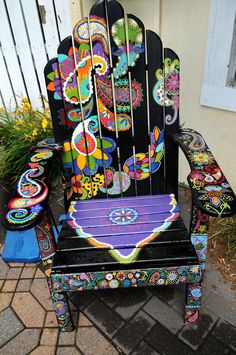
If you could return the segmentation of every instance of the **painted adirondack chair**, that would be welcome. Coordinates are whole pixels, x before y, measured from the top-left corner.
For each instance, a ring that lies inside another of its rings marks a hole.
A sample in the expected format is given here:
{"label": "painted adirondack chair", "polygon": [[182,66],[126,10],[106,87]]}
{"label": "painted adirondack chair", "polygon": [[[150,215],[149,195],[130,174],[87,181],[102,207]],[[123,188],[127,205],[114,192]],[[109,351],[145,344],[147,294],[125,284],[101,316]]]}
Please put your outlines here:
{"label": "painted adirondack chair", "polygon": [[[67,296],[68,292],[123,287],[155,286],[186,283],[185,317],[186,323],[196,323],[199,318],[201,294],[201,284],[205,267],[209,216],[229,216],[235,213],[235,195],[201,135],[192,129],[179,129],[179,58],[171,49],[163,48],[160,38],[153,32],[145,29],[141,21],[133,15],[125,16],[122,7],[114,0],[100,0],[92,7],[89,17],[79,21],[74,28],[73,35],[63,40],[59,46],[57,58],[50,60],[44,69],[55,136],[55,141],[41,142],[32,153],[25,171],[18,182],[16,194],[9,203],[4,225],[10,230],[20,230],[35,227],[42,261],[59,325],[61,331],[69,331],[73,329]],[[56,245],[52,227],[52,220],[48,204],[49,191],[48,175],[54,159],[61,158],[66,217]],[[191,170],[188,180],[192,193],[192,215],[190,233],[184,225],[177,202],[178,194],[178,145],[183,150],[189,162]]]}

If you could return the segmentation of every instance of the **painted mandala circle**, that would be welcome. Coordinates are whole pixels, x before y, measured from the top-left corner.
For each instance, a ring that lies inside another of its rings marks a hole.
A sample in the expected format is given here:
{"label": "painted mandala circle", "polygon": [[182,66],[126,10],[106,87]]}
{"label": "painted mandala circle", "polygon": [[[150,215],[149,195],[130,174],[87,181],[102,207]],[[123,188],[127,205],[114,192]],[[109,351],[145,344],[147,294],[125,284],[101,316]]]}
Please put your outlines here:
{"label": "painted mandala circle", "polygon": [[112,223],[120,225],[126,225],[131,223],[137,220],[139,215],[137,211],[134,209],[126,207],[127,208],[119,208],[111,211],[109,215],[109,219]]}

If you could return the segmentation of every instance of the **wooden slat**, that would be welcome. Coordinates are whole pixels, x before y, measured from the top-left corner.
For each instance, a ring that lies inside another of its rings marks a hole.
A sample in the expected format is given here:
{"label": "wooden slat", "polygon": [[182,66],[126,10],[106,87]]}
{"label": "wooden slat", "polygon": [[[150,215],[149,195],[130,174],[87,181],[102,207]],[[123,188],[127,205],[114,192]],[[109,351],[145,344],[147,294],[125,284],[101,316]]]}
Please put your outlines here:
{"label": "wooden slat", "polygon": [[131,264],[133,269],[135,269],[145,265],[146,268],[153,266],[174,266],[181,265],[198,264],[198,259],[193,245],[190,243],[182,243],[176,244],[172,247],[166,248],[166,245],[151,246],[147,246],[141,250],[138,260],[127,264],[121,264],[114,260],[107,250],[93,250],[84,252],[84,250],[73,252],[56,252],[53,263],[52,270],[54,271],[59,270],[63,270],[63,272],[69,271],[70,269],[77,268],[77,272],[81,270],[87,270],[85,271],[93,270],[97,271],[102,270],[129,269]]}
{"label": "wooden slat", "polygon": [[[80,236],[72,238],[59,238],[57,246],[57,251],[76,251],[97,249],[98,248],[89,243],[89,239],[86,239]],[[169,247],[174,243],[182,243],[186,241],[186,240],[190,240],[189,233],[185,230],[168,230],[159,236],[153,241],[151,243],[152,247],[160,244],[164,245],[165,243],[167,249]],[[114,248],[127,248],[125,242],[128,236],[124,234],[125,235],[117,235],[116,237],[117,241],[114,242]],[[129,247],[135,248],[136,244],[135,238],[132,238],[135,240],[130,242]],[[145,233],[140,233],[139,236],[141,239],[145,239],[146,235]],[[148,246],[148,241],[143,242],[143,247]],[[103,235],[102,240],[106,241],[107,238]],[[101,247],[101,249],[106,249],[108,248]]]}
{"label": "wooden slat", "polygon": [[[134,136],[135,154],[144,153],[141,158],[135,159],[136,161],[137,195],[145,195],[150,193],[150,189],[149,178],[142,178],[146,169],[149,173],[149,163],[148,154],[149,138],[147,108],[147,103],[146,98],[147,94],[146,87],[146,71],[145,48],[145,29],[143,23],[136,16],[128,14],[127,16],[126,29],[128,48],[129,81],[129,85],[132,86],[132,83],[135,82],[142,87],[143,98],[138,107],[134,108],[133,96],[131,95],[131,105],[134,128],[133,132]],[[145,154],[147,159],[147,163],[145,163]]]}
{"label": "wooden slat", "polygon": [[[106,84],[106,88],[111,94],[115,82],[107,76],[111,73],[110,52],[108,41],[108,33],[105,4],[105,0],[100,2],[96,2],[90,11],[89,20],[89,29],[91,40],[91,51],[94,70],[93,80],[94,86],[97,115],[99,118],[100,137],[107,137],[111,139],[115,142],[116,148],[118,145],[117,132],[109,130],[107,125],[105,126],[103,111],[103,98],[100,91],[104,86],[104,81]],[[104,165],[105,185],[103,188],[103,192],[108,196],[117,197],[121,195],[121,182],[122,178],[117,149],[112,152],[112,163],[107,167],[104,160]],[[105,75],[101,75],[97,72],[95,64],[97,56],[101,57],[107,64],[108,69]],[[100,36],[99,40],[95,28],[95,24],[98,19],[102,21],[102,23],[97,22],[96,28],[100,27]],[[111,121],[111,126],[116,127],[115,116]],[[113,176],[113,181],[110,181],[109,176],[112,172]],[[101,40],[104,40],[103,45],[101,45]],[[113,103],[112,93],[111,95],[111,100]],[[113,113],[107,110],[108,114]],[[105,108],[109,110],[109,106]],[[102,148],[103,150],[103,143]]]}
{"label": "wooden slat", "polygon": [[[148,77],[148,111],[150,126],[150,131],[151,133],[156,125],[162,132],[164,128],[164,107],[163,102],[161,106],[160,98],[157,92],[160,88],[161,83],[163,76],[163,51],[161,39],[159,38],[157,34],[151,31],[147,30],[146,32],[147,44],[147,59],[148,69],[147,73]],[[156,172],[151,175],[151,188],[153,195],[157,194],[164,193],[164,158],[162,158],[160,166]]]}
{"label": "wooden slat", "polygon": [[[15,45],[7,15],[5,6],[3,0],[0,0],[0,11],[1,15],[0,26],[0,40],[5,59],[7,63],[8,72],[11,80],[14,84],[14,88],[15,98],[19,105],[22,96],[27,97],[27,91],[25,85],[23,75],[19,63],[15,47]],[[2,79],[3,71],[1,71],[1,79],[4,83],[4,86],[8,84]],[[11,95],[7,97],[6,103],[10,99]]]}
{"label": "wooden slat", "polygon": [[38,7],[39,6],[43,6],[45,11],[45,22],[46,23],[42,22],[42,26],[44,35],[46,48],[49,58],[55,57],[57,53],[57,48],[59,44],[59,41],[58,30],[55,18],[55,14],[53,4],[53,0],[37,0]]}
{"label": "wooden slat", "polygon": [[17,1],[14,2],[14,6],[12,6],[12,1],[6,0],[7,8],[10,20],[16,43],[16,49],[20,59],[21,67],[25,80],[27,84],[28,93],[31,104],[38,107],[42,106],[41,94],[40,89],[38,84],[38,80],[30,48],[26,30],[21,10],[20,3]]}
{"label": "wooden slat", "polygon": [[[55,141],[59,143],[63,143],[68,137],[68,131],[65,113],[63,100],[59,96],[57,92],[54,84],[56,79],[53,77],[59,73],[59,67],[57,58],[52,58],[47,64],[44,69],[44,73],[47,90],[47,94],[49,102],[50,109],[53,126]],[[60,82],[60,78],[58,78],[56,83]],[[62,97],[62,92],[60,94]],[[64,116],[64,121],[63,119]]]}
{"label": "wooden slat", "polygon": [[60,37],[61,40],[70,35],[71,33],[71,20],[69,7],[69,3],[68,1],[54,0],[56,16],[57,20],[57,24]]}
{"label": "wooden slat", "polygon": [[[62,99],[62,90],[58,88],[58,84],[60,83],[59,71],[58,58],[54,58],[49,61],[45,67],[44,72],[45,79],[49,104],[53,126],[55,141],[61,144],[66,140],[68,140],[69,135],[65,109],[63,100]],[[64,196],[65,210],[67,211],[69,207],[70,203],[72,199],[77,197],[78,193],[78,188],[77,190],[77,194],[74,193],[71,186],[71,180],[74,175],[71,169],[66,168],[61,161],[61,169],[63,186],[64,192]],[[55,85],[57,88],[58,92],[55,89]],[[56,76],[56,81],[54,77],[54,76]]]}
{"label": "wooden slat", "polygon": [[[176,53],[169,48],[165,48],[164,51],[165,80],[165,92],[167,95],[167,99],[171,99],[171,103],[165,105],[165,124],[166,146],[166,155],[165,164],[166,174],[165,181],[166,185],[165,192],[173,192],[178,199],[178,146],[170,139],[172,135],[178,131],[179,127],[179,111],[178,107],[179,103],[179,63],[179,59]],[[168,94],[168,87],[173,94],[173,95]],[[176,76],[176,81],[173,77],[173,71]],[[167,76],[167,73],[172,73],[171,76]],[[169,62],[166,61],[169,59]]]}
{"label": "wooden slat", "polygon": [[[73,46],[72,38],[73,37],[69,36],[61,42],[58,48],[58,54],[59,70],[61,78],[61,85],[65,90],[68,80],[70,74],[73,73],[72,78],[73,81],[72,86],[72,91],[66,94],[64,91],[62,94],[63,98],[67,124],[68,128],[71,122],[68,117],[72,110],[76,112],[76,117],[79,118],[79,111],[82,112],[82,118],[81,122],[76,121],[75,124],[76,128],[80,123],[82,126],[82,135],[85,131],[84,120],[84,110],[83,110],[79,99],[81,94],[80,89],[80,84],[78,76],[76,74],[75,49]],[[85,138],[85,156],[80,155],[79,158],[84,157],[85,161],[88,171],[85,175],[88,182],[89,193],[90,195],[86,197],[91,198],[94,196],[92,183],[90,170],[91,166],[87,153],[87,141]],[[77,176],[76,180],[77,190],[80,191],[80,182],[77,181],[82,176],[82,172],[79,168],[78,163],[72,161],[72,166],[75,176]],[[73,147],[71,142],[73,133],[73,126],[72,129],[68,130],[68,147],[72,151]],[[83,198],[83,195],[80,193],[80,197]],[[72,156],[74,153],[72,152]]]}
{"label": "wooden slat", "polygon": [[[87,70],[85,79],[81,75],[77,75],[77,79],[81,89],[80,94],[84,102],[81,102],[81,108],[83,112],[83,117],[84,125],[87,126],[87,122],[90,122],[92,117],[96,126],[96,132],[89,129],[92,139],[98,146],[94,156],[91,153],[91,159],[95,159],[96,168],[91,171],[91,179],[93,184],[95,183],[97,178],[102,177],[105,182],[106,170],[106,166],[108,165],[109,159],[107,159],[106,150],[104,146],[107,139],[102,135],[101,125],[98,118],[97,92],[96,94],[97,86],[97,82],[95,73],[96,69],[96,62],[95,54],[91,48],[94,44],[94,39],[92,34],[93,24],[91,24],[91,32],[89,29],[89,22],[87,18],[83,18],[74,28],[73,33],[73,39],[75,48],[79,51],[75,57],[76,67],[81,67],[82,63],[86,63]],[[106,197],[106,186],[99,186],[94,192],[94,197]],[[93,106],[92,107],[88,115],[84,107],[89,104]],[[83,33],[84,39],[81,39],[80,35],[81,27],[85,29]],[[100,158],[95,156],[95,155],[100,154]],[[104,187],[104,192],[99,189]],[[84,84],[87,79],[87,86]],[[81,76],[82,83],[79,82]],[[79,69],[80,73],[83,69]],[[89,157],[90,159],[90,154],[88,149]]]}
{"label": "wooden slat", "polygon": [[4,103],[4,104],[8,110],[9,109],[14,110],[16,106],[16,102],[13,90],[12,89],[9,78],[7,68],[5,64],[4,58],[2,54],[2,52],[0,49],[0,70],[1,74],[0,87],[1,93]]}
{"label": "wooden slat", "polygon": [[95,201],[83,201],[82,203],[77,201],[72,201],[72,204],[75,209],[79,211],[87,210],[106,209],[110,209],[118,207],[131,207],[136,208],[144,206],[152,206],[154,210],[156,206],[161,211],[166,209],[164,208],[170,208],[169,203],[173,197],[173,195],[161,195],[159,196],[143,196],[141,199],[141,196],[137,197],[131,197],[123,199],[122,198],[118,198],[115,200],[104,201],[100,199]]}
{"label": "wooden slat", "polygon": [[30,43],[29,43],[32,53],[35,67],[40,85],[40,90],[44,97],[46,96],[46,90],[45,83],[44,79],[42,75],[47,58],[44,41],[41,28],[37,5],[35,1],[29,0],[21,0],[22,7],[23,11],[25,24]]}
{"label": "wooden slat", "polygon": [[5,101],[4,103],[3,97],[0,89],[0,107],[5,109],[6,111]]}
{"label": "wooden slat", "polygon": [[[110,0],[107,4],[107,19],[109,31],[110,46],[112,50],[111,63],[112,63],[113,71],[112,78],[114,78],[114,83],[115,87],[120,87],[120,93],[116,92],[115,98],[113,99],[114,103],[113,108],[115,114],[118,120],[119,112],[117,106],[121,100],[122,89],[122,85],[119,84],[119,81],[125,82],[124,87],[125,85],[126,95],[128,99],[127,105],[130,105],[128,63],[127,48],[126,35],[125,37],[126,31],[124,17],[124,13],[123,9],[119,3],[114,0]],[[118,145],[118,154],[120,158],[120,170],[123,171],[124,170],[123,166],[128,157],[132,157],[134,152],[133,127],[132,116],[131,118],[132,111],[130,110],[125,113],[129,118],[131,126],[128,130],[124,131],[118,131],[117,137]],[[127,191],[122,192],[124,196],[131,196],[137,193],[135,179],[130,179],[130,186]],[[116,33],[123,35],[123,38],[118,45],[114,40],[114,35],[117,39]],[[117,25],[117,21],[122,21],[123,18],[123,22],[121,22]],[[115,31],[113,26],[116,26],[116,30]],[[123,53],[118,54],[118,51]],[[123,68],[120,67],[123,65]]]}

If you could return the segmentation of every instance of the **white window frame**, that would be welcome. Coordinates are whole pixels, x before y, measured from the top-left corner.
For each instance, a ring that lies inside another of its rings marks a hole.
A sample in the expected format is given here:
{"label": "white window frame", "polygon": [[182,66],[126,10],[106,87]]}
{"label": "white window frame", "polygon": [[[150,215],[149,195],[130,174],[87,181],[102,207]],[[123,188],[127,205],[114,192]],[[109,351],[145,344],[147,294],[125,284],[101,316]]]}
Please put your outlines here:
{"label": "white window frame", "polygon": [[236,112],[236,88],[226,86],[232,43],[236,10],[236,0],[211,0],[210,5],[208,32],[208,36],[205,57],[203,80],[201,91],[200,104],[202,105]]}

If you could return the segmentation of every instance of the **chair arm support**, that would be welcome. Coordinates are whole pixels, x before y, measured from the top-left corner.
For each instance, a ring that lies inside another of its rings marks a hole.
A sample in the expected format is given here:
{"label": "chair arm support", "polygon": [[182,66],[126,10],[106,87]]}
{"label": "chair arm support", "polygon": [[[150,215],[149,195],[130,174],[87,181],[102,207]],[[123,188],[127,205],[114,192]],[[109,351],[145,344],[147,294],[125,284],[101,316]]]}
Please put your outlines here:
{"label": "chair arm support", "polygon": [[180,129],[178,133],[173,136],[174,140],[180,147],[188,160],[191,170],[190,174],[188,176],[188,180],[194,201],[201,209],[210,215],[216,217],[230,216],[236,213],[236,198],[233,191],[211,152],[202,136],[194,130],[184,128],[186,129]]}
{"label": "chair arm support", "polygon": [[17,187],[12,199],[9,201],[6,213],[2,220],[2,223],[5,228],[9,230],[23,230],[31,228],[40,222],[44,211],[44,206],[48,199],[49,195],[48,177],[53,161],[56,159],[61,147],[55,143],[53,139],[48,139],[38,143],[36,147],[32,151],[28,162],[23,173],[17,182]]}

